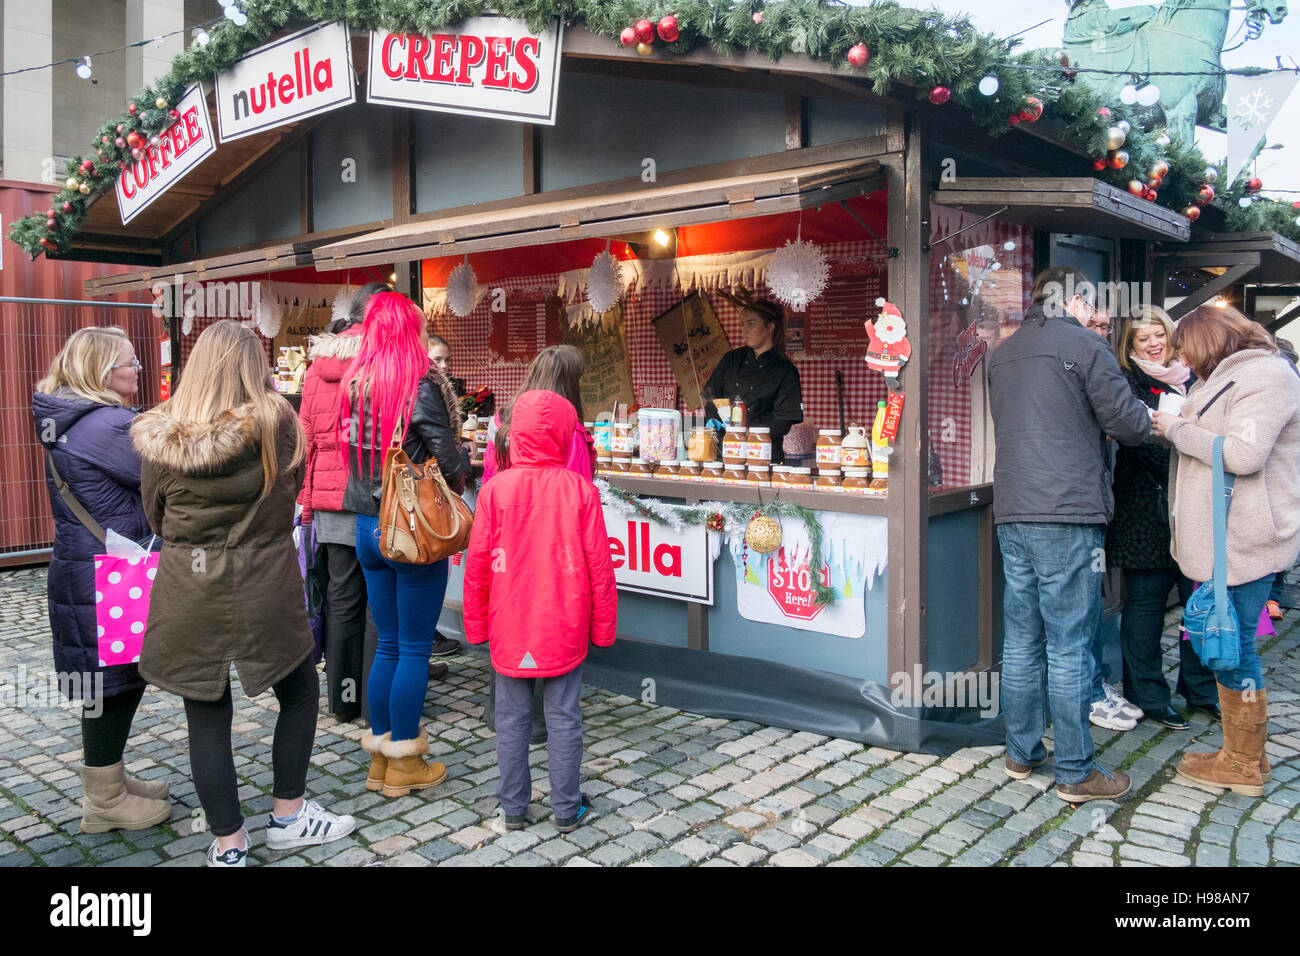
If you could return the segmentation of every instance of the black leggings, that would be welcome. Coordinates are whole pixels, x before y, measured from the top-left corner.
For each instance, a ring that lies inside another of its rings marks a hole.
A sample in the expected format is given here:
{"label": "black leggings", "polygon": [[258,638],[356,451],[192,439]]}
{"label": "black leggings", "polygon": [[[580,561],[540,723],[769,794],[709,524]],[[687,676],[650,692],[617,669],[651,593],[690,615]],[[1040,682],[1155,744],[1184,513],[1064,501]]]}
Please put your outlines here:
{"label": "black leggings", "polygon": [[[188,724],[191,768],[197,794],[210,830],[217,837],[228,836],[238,832],[243,825],[231,741],[233,706],[230,686],[228,682],[223,695],[218,701],[184,700]],[[281,708],[275,726],[272,754],[274,798],[291,800],[303,796],[316,727],[319,692],[318,674],[309,654],[297,668],[272,687]]]}
{"label": "black leggings", "polygon": [[82,722],[84,764],[88,767],[109,767],[121,761],[136,710],[143,697],[144,688],[140,687],[109,697],[103,697],[96,700],[94,708],[83,709]]}

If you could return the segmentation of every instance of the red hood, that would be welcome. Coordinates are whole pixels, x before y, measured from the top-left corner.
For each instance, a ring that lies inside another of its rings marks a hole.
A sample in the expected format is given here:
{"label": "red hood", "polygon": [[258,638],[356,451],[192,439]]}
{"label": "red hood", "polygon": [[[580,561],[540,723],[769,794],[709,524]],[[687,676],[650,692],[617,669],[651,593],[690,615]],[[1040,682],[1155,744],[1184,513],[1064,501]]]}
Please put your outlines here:
{"label": "red hood", "polygon": [[532,390],[519,396],[515,401],[511,417],[509,441],[512,464],[522,466],[565,465],[570,441],[577,426],[577,414],[570,402],[559,394],[546,390]]}
{"label": "red hood", "polygon": [[338,383],[342,378],[348,366],[360,351],[362,324],[357,324],[337,334],[323,333],[311,337],[308,352],[308,359],[322,380],[332,383]]}

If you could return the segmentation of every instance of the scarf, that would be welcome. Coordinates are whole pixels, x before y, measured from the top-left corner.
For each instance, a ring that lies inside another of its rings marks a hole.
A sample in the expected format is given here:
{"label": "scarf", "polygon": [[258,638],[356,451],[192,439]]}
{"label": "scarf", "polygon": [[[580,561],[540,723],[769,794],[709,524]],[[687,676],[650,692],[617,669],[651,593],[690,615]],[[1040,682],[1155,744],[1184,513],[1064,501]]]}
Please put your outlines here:
{"label": "scarf", "polygon": [[1130,353],[1130,360],[1136,364],[1147,376],[1172,388],[1180,395],[1185,395],[1187,391],[1187,382],[1191,375],[1190,368],[1180,361],[1174,358],[1167,367],[1139,357],[1134,353]]}

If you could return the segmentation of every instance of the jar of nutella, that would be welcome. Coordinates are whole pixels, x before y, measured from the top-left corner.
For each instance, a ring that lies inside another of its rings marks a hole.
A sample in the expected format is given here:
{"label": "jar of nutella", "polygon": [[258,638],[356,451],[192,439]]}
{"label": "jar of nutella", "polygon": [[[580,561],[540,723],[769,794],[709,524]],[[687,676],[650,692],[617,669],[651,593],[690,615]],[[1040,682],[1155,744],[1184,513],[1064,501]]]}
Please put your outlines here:
{"label": "jar of nutella", "polygon": [[746,465],[742,463],[734,464],[729,463],[724,466],[725,470],[723,480],[729,482],[741,482],[745,481],[746,475]]}
{"label": "jar of nutella", "polygon": [[748,467],[746,479],[748,483],[755,484],[759,486],[766,487],[771,485],[771,470],[770,466],[758,466],[750,465]]}
{"label": "jar of nutella", "polygon": [[816,447],[816,463],[819,469],[828,468],[839,469],[841,465],[841,433],[839,429],[823,429],[818,431],[818,437]]}
{"label": "jar of nutella", "polygon": [[614,459],[630,462],[634,455],[633,435],[631,423],[614,423],[611,441],[611,454]]}
{"label": "jar of nutella", "polygon": [[639,458],[635,458],[630,461],[628,468],[628,474],[632,477],[652,477],[654,473],[654,464]]}
{"label": "jar of nutella", "polygon": [[676,477],[680,480],[700,481],[701,477],[701,463],[693,460],[679,461],[678,471]]}
{"label": "jar of nutella", "polygon": [[701,480],[708,482],[719,482],[724,479],[725,471],[725,466],[723,462],[719,461],[714,461],[703,464],[701,471]]}
{"label": "jar of nutella", "polygon": [[612,476],[624,476],[628,474],[629,464],[629,460],[625,460],[617,458],[612,458],[609,473]]}
{"label": "jar of nutella", "polygon": [[726,464],[745,464],[747,460],[747,433],[744,428],[736,427],[729,427],[726,431],[722,444],[722,461]]}
{"label": "jar of nutella", "polygon": [[658,478],[674,480],[678,478],[679,472],[679,462],[676,460],[666,460],[660,462],[654,474]]}
{"label": "jar of nutella", "polygon": [[771,467],[771,485],[787,485],[788,471],[789,466],[783,465],[775,465]]}
{"label": "jar of nutella", "polygon": [[848,493],[866,494],[870,483],[870,472],[868,468],[844,468],[844,475],[840,490]]}
{"label": "jar of nutella", "polygon": [[488,442],[489,420],[486,416],[482,418],[476,418],[474,436],[474,440],[480,449],[484,448]]}
{"label": "jar of nutella", "polygon": [[790,467],[787,472],[787,484],[793,486],[798,486],[810,488],[813,481],[811,467]]}
{"label": "jar of nutella", "polygon": [[754,426],[749,430],[746,442],[747,451],[746,456],[747,464],[751,466],[770,466],[772,455],[771,428]]}
{"label": "jar of nutella", "polygon": [[607,455],[598,455],[596,459],[596,474],[608,474],[611,469],[611,456]]}
{"label": "jar of nutella", "polygon": [[817,477],[815,482],[815,486],[818,490],[834,492],[841,492],[843,489],[840,469],[824,468],[819,468]]}

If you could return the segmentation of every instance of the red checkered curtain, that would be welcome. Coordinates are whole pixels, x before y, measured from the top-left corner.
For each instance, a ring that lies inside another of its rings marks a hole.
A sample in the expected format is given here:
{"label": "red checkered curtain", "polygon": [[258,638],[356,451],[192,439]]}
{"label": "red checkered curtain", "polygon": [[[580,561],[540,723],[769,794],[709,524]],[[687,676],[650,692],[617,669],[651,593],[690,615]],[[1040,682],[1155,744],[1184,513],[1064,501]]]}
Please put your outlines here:
{"label": "red checkered curtain", "polygon": [[957,366],[959,359],[972,360],[971,345],[983,342],[990,351],[1018,328],[1029,305],[1033,264],[1032,230],[993,218],[980,223],[981,215],[931,205],[930,306],[929,429],[932,454],[937,457],[942,477],[937,483],[932,469],[931,491],[943,491],[992,482],[993,438],[987,395],[987,351],[970,374]]}

